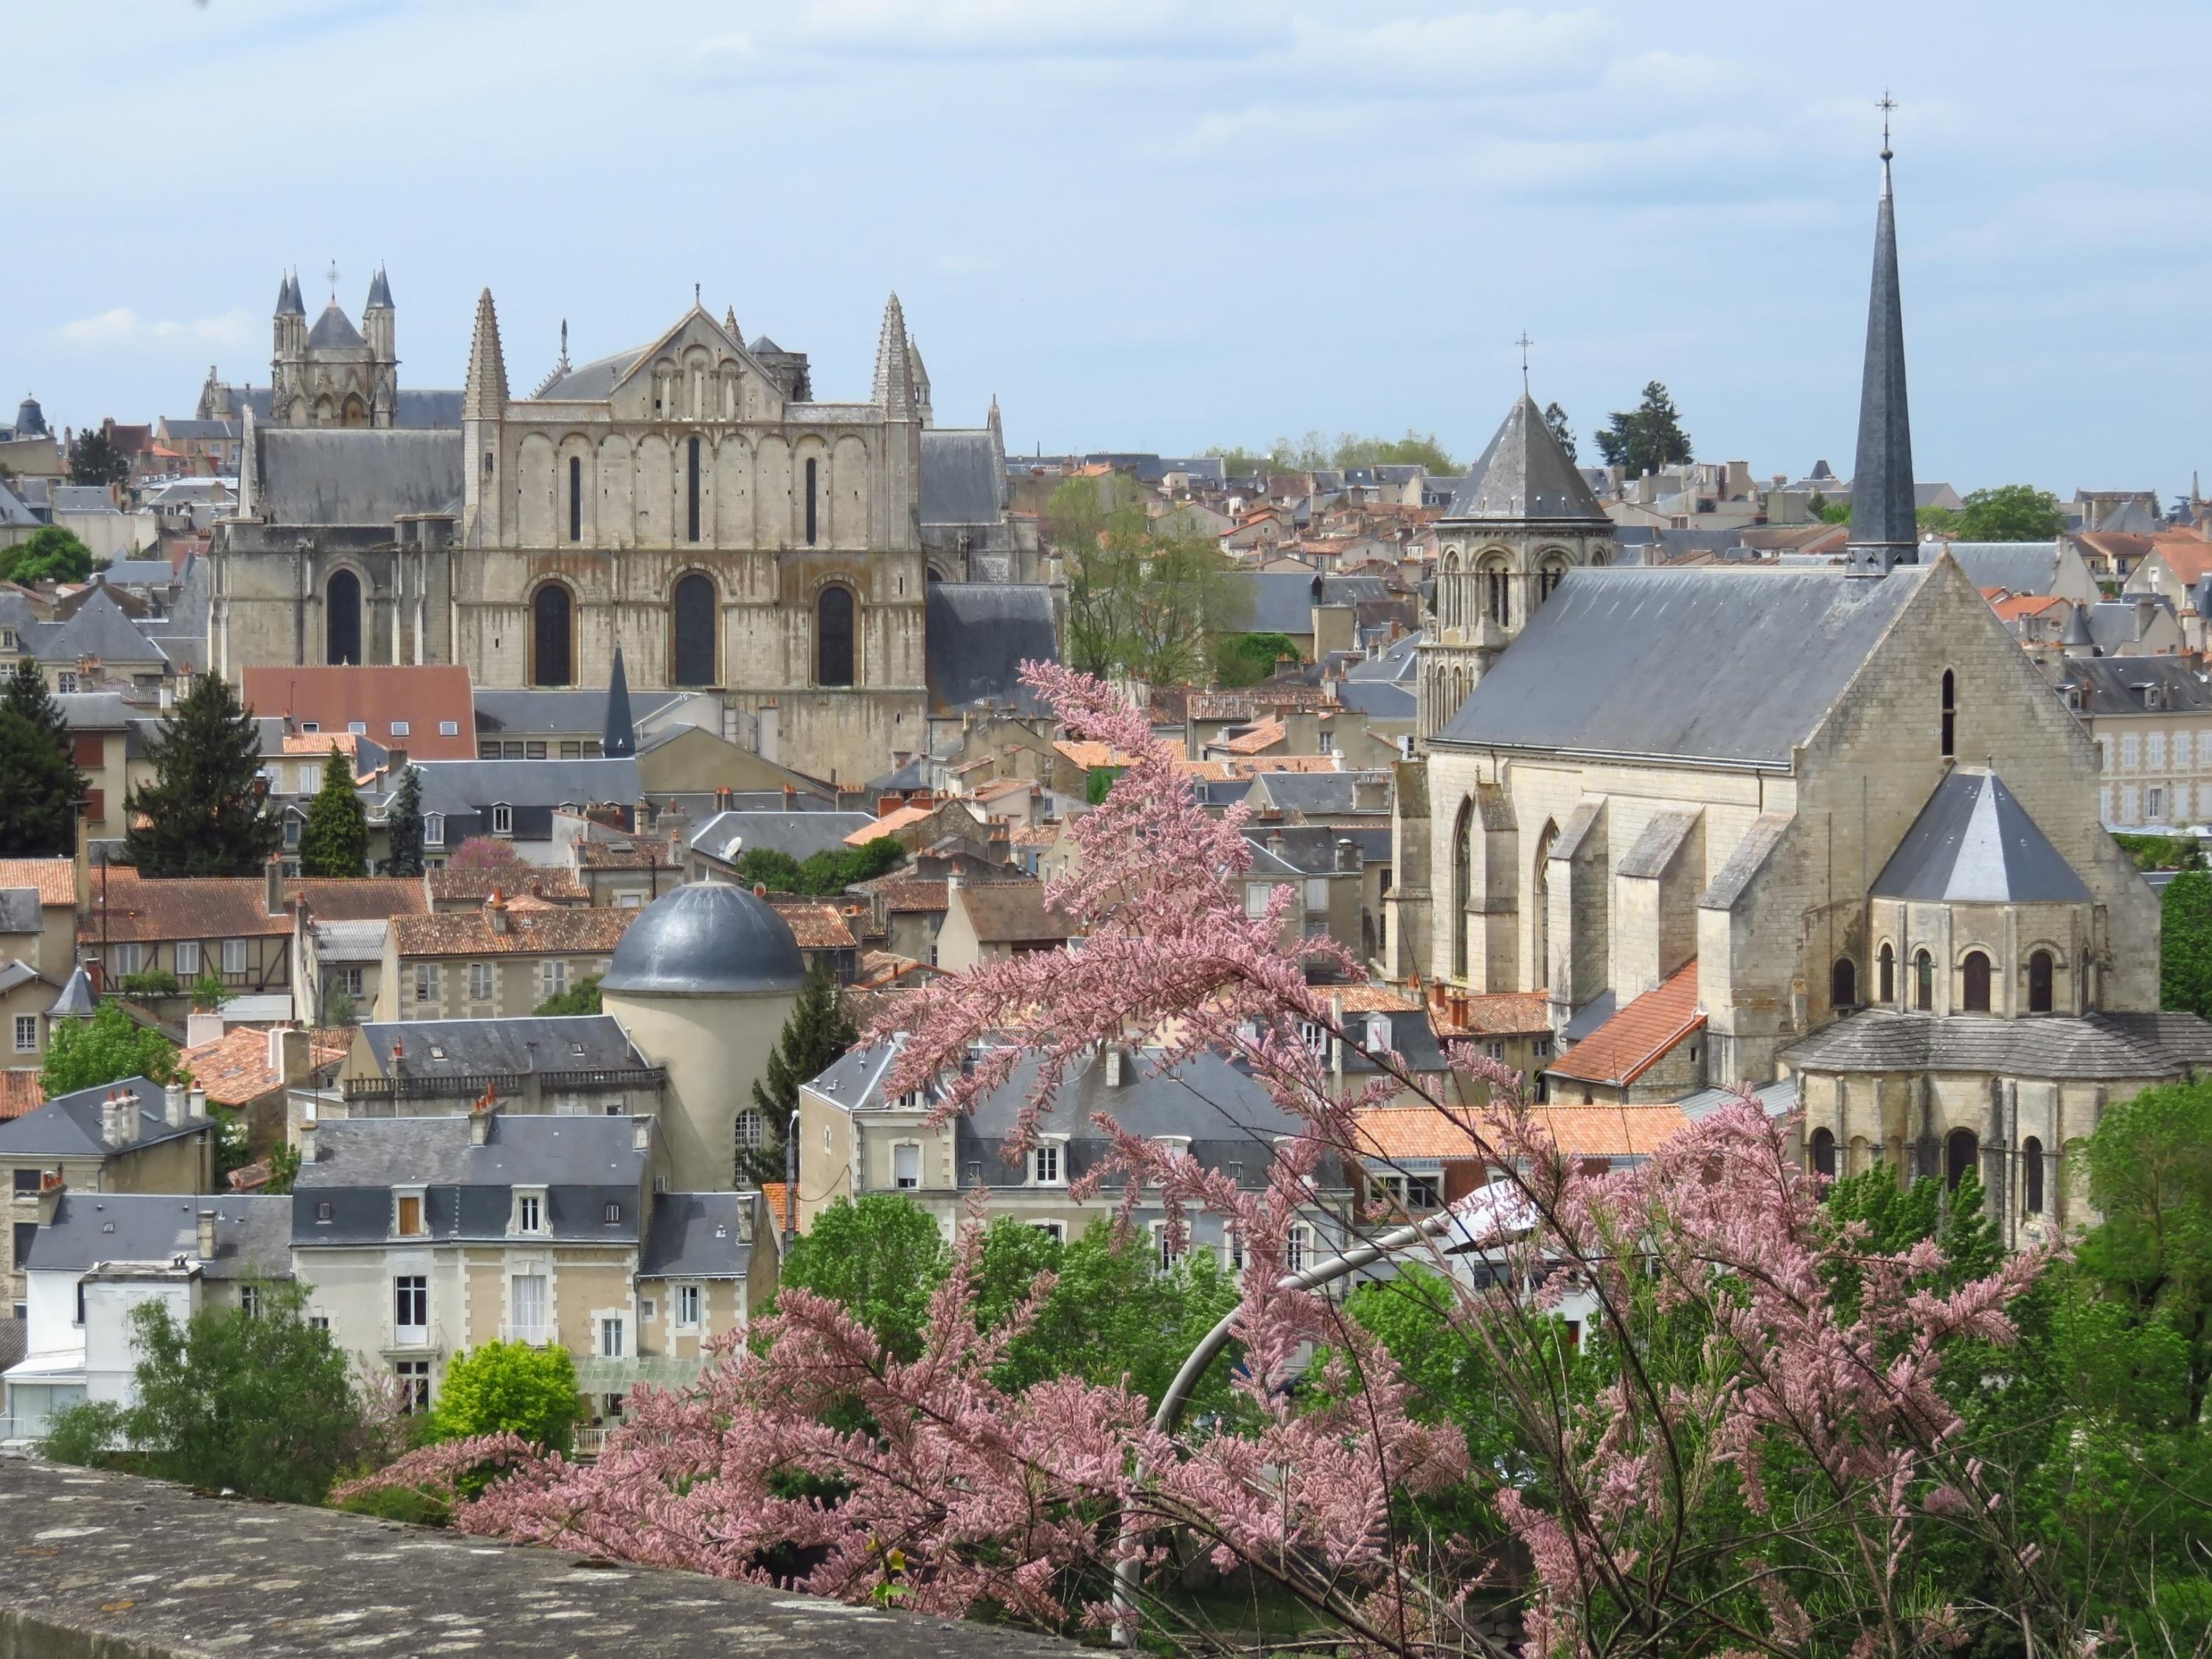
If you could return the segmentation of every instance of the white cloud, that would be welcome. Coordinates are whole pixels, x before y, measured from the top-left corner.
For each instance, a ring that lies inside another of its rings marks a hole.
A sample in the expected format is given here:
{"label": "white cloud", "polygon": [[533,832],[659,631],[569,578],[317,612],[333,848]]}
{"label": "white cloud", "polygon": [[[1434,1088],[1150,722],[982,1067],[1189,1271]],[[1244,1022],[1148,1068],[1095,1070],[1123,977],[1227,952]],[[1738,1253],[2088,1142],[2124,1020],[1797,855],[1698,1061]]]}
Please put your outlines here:
{"label": "white cloud", "polygon": [[1210,54],[1229,46],[1250,48],[1260,16],[1245,5],[1211,4],[1200,15],[1172,0],[813,0],[795,11],[787,26],[790,38],[803,44],[868,53],[1000,57],[1092,53],[1160,55]]}
{"label": "white cloud", "polygon": [[71,345],[94,349],[153,343],[184,343],[228,346],[243,344],[248,340],[252,319],[242,307],[217,316],[186,320],[144,319],[131,308],[121,306],[65,323],[56,332],[61,340]]}
{"label": "white cloud", "polygon": [[1602,73],[1607,57],[1606,27],[1595,9],[1538,14],[1516,8],[1488,12],[1464,11],[1437,17],[1399,19],[1367,26],[1342,26],[1301,17],[1293,22],[1290,57],[1301,68],[1326,75],[1339,84],[1350,82],[1464,93],[1523,92],[1542,85],[1593,79]]}

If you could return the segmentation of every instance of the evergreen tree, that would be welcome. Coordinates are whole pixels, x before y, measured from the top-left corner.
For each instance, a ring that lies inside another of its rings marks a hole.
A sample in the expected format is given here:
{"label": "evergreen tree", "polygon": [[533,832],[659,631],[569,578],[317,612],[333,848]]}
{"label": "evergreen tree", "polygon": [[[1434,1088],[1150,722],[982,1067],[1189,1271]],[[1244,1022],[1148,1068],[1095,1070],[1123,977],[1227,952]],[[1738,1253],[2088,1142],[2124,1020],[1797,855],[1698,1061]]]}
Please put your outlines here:
{"label": "evergreen tree", "polygon": [[842,1007],[836,982],[823,957],[810,969],[797,1001],[767,1062],[764,1077],[752,1084],[753,1103],[764,1120],[761,1146],[738,1149],[738,1183],[781,1181],[785,1174],[781,1146],[784,1129],[798,1104],[799,1085],[816,1077],[845,1053],[857,1039],[858,1029]]}
{"label": "evergreen tree", "polygon": [[255,722],[220,675],[206,674],[176,706],[147,746],[155,776],[149,783],[132,789],[126,799],[126,857],[144,876],[255,876],[279,844],[280,829],[270,812],[260,769],[260,738]]}
{"label": "evergreen tree", "polygon": [[1655,380],[1646,384],[1639,406],[1632,411],[1615,411],[1607,426],[1596,434],[1596,441],[1607,464],[1621,467],[1630,478],[1693,459],[1690,438],[1681,430],[1678,412],[1664,384]]}
{"label": "evergreen tree", "polygon": [[129,464],[104,428],[89,428],[70,441],[67,457],[70,481],[73,485],[118,485],[129,479]]}
{"label": "evergreen tree", "polygon": [[33,662],[26,657],[0,684],[0,776],[8,781],[0,793],[0,856],[66,856],[74,852],[77,804],[88,783],[70,754],[65,721]]}
{"label": "evergreen tree", "polygon": [[301,873],[310,877],[354,877],[364,873],[368,848],[368,830],[365,812],[355,787],[351,767],[334,742],[326,758],[322,784],[310,805],[301,845]]}
{"label": "evergreen tree", "polygon": [[2174,875],[2162,898],[2161,964],[2161,1002],[2164,1008],[2212,1017],[2212,875],[2201,869],[2185,869]]}
{"label": "evergreen tree", "polygon": [[416,878],[422,874],[422,821],[420,774],[411,764],[406,769],[387,810],[389,855],[385,864],[385,874]]}
{"label": "evergreen tree", "polygon": [[1555,401],[1548,404],[1544,411],[1544,418],[1553,434],[1570,463],[1578,461],[1577,446],[1570,426],[1568,414],[1560,404]]}

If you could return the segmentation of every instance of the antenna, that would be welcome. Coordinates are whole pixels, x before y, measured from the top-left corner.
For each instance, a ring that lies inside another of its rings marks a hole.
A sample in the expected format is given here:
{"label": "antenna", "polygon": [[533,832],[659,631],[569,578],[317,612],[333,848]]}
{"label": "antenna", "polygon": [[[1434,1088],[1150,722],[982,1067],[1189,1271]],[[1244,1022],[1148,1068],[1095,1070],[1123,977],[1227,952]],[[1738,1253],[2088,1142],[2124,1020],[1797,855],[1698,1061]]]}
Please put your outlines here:
{"label": "antenna", "polygon": [[1515,343],[1521,349],[1521,364],[1524,385],[1524,395],[1528,392],[1528,349],[1535,343],[1527,335],[1525,328]]}

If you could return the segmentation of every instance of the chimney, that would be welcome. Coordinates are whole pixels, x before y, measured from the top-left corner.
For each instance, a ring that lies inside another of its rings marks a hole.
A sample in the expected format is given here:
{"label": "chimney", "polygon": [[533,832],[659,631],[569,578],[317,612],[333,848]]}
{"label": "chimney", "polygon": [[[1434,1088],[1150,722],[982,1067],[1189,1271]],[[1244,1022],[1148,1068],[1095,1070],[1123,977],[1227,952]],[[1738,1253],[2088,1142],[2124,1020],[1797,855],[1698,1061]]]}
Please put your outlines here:
{"label": "chimney", "polygon": [[641,1153],[649,1152],[652,1134],[652,1119],[641,1115],[633,1120],[633,1150]]}
{"label": "chimney", "polygon": [[[733,810],[734,791],[727,787],[720,787],[715,791],[717,812],[726,812]],[[786,785],[787,795],[790,791],[790,786]]]}
{"label": "chimney", "polygon": [[216,1252],[216,1232],[217,1213],[213,1210],[201,1210],[197,1214],[197,1246],[198,1261],[210,1262],[215,1260]]}
{"label": "chimney", "polygon": [[204,1118],[207,1115],[207,1097],[205,1089],[196,1082],[191,1087],[187,1099],[188,1116],[194,1118]]}
{"label": "chimney", "polygon": [[53,1222],[59,1200],[66,1189],[63,1176],[52,1171],[42,1174],[37,1202],[37,1218],[39,1224],[48,1225]]}
{"label": "chimney", "polygon": [[289,1026],[279,1029],[271,1060],[272,1066],[285,1085],[296,1085],[306,1081],[311,1071],[310,1034],[307,1029],[298,1026]]}
{"label": "chimney", "polygon": [[185,1121],[188,1097],[185,1085],[173,1079],[164,1088],[164,1117],[166,1123],[172,1127],[180,1126]]}
{"label": "chimney", "polygon": [[483,1146],[490,1142],[497,1107],[491,1100],[488,1090],[486,1098],[478,1102],[471,1113],[469,1121],[470,1143],[473,1146]]}
{"label": "chimney", "polygon": [[311,1117],[301,1122],[295,1132],[294,1141],[302,1167],[311,1165],[316,1162],[318,1155],[317,1122]]}
{"label": "chimney", "polygon": [[118,1146],[131,1144],[138,1138],[135,1097],[111,1090],[103,1100],[101,1109],[101,1138],[108,1146]]}
{"label": "chimney", "polygon": [[1122,1085],[1123,1056],[1118,1045],[1109,1044],[1105,1052],[1105,1085],[1110,1088],[1118,1088]]}
{"label": "chimney", "polygon": [[404,747],[387,748],[385,765],[388,776],[394,779],[401,777],[409,765],[408,750]]}
{"label": "chimney", "polygon": [[285,915],[283,863],[281,857],[272,855],[265,863],[264,868],[266,914],[272,917]]}
{"label": "chimney", "polygon": [[782,786],[784,810],[791,811],[795,809],[796,789],[794,786],[787,783]]}
{"label": "chimney", "polygon": [[206,1042],[219,1040],[224,1034],[223,1018],[219,1010],[193,1010],[187,1015],[186,1047],[196,1048]]}
{"label": "chimney", "polygon": [[483,914],[489,928],[493,934],[504,935],[508,932],[508,918],[506,902],[499,885],[495,884],[483,907]]}
{"label": "chimney", "polygon": [[1347,837],[1339,837],[1334,844],[1336,870],[1340,872],[1354,872],[1359,870],[1361,862],[1357,845]]}
{"label": "chimney", "polygon": [[75,906],[79,917],[88,916],[91,908],[89,844],[89,820],[81,805],[76,815],[74,864]]}

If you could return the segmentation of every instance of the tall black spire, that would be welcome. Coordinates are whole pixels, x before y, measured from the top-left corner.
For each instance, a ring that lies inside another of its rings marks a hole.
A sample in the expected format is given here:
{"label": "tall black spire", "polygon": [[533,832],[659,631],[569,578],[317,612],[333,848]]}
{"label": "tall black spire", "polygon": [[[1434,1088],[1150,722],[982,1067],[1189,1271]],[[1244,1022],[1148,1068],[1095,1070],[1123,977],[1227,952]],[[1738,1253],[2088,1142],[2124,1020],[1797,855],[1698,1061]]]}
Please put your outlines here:
{"label": "tall black spire", "polygon": [[1916,508],[1887,111],[1893,106],[1886,94],[1882,173],[1866,338],[1856,457],[1852,482],[1849,549],[1852,568],[1881,574],[1897,562],[1915,562],[1918,541]]}
{"label": "tall black spire", "polygon": [[606,705],[601,752],[605,757],[628,757],[635,755],[635,740],[621,647],[617,645],[615,652]]}

